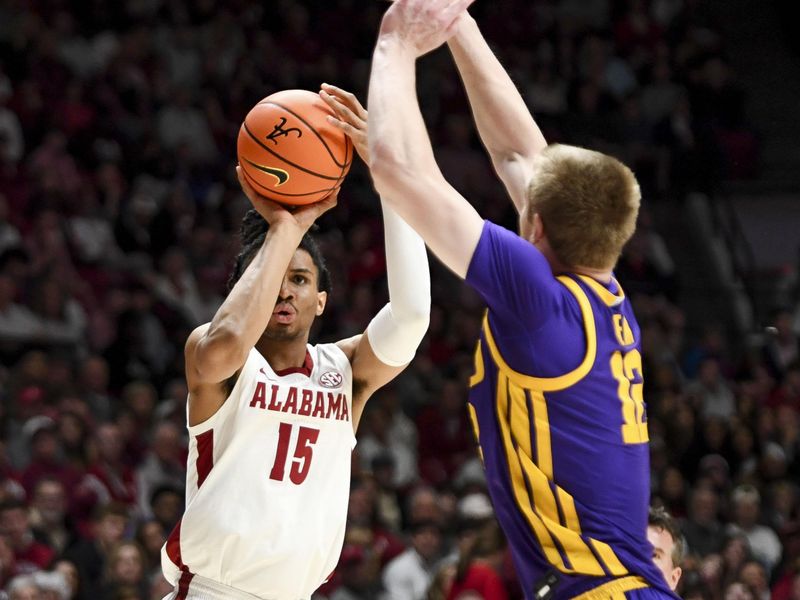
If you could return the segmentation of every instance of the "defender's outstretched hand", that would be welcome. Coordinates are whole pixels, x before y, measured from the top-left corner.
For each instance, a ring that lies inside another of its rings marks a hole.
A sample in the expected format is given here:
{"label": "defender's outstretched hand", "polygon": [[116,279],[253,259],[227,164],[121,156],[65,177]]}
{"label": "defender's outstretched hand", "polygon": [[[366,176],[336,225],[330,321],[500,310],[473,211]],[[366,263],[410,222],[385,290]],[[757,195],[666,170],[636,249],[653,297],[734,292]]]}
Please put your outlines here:
{"label": "defender's outstretched hand", "polygon": [[336,205],[338,198],[339,188],[323,200],[312,204],[299,206],[291,211],[281,205],[258,194],[247,181],[241,167],[237,166],[236,171],[241,188],[257,212],[272,226],[282,223],[293,225],[304,233],[313,225],[316,219]]}
{"label": "defender's outstretched hand", "polygon": [[461,17],[473,0],[396,0],[385,14],[381,27],[381,34],[396,34],[415,56],[421,56],[445,43],[456,31]]}
{"label": "defender's outstretched hand", "polygon": [[367,132],[367,125],[368,113],[355,95],[350,92],[323,82],[319,94],[322,99],[334,112],[337,117],[328,117],[328,121],[341,130],[352,140],[357,153],[368,167],[370,163]]}

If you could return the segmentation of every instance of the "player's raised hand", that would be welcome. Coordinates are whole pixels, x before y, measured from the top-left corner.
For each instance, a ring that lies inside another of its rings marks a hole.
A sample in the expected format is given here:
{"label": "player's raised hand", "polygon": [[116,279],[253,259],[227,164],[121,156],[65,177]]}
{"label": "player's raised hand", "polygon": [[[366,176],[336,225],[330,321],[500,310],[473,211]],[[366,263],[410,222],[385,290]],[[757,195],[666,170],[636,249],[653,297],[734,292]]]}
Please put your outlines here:
{"label": "player's raised hand", "polygon": [[334,190],[331,194],[321,201],[311,204],[293,207],[291,211],[285,207],[273,201],[258,194],[247,181],[241,167],[237,166],[236,171],[241,188],[250,201],[254,208],[272,227],[282,223],[289,225],[297,229],[301,235],[307,231],[319,217],[337,204],[339,189]]}
{"label": "player's raised hand", "polygon": [[319,95],[334,112],[337,117],[328,117],[328,121],[341,130],[352,140],[357,153],[368,167],[370,162],[367,132],[367,111],[361,104],[355,95],[330,84],[323,83]]}
{"label": "player's raised hand", "polygon": [[456,32],[459,20],[473,0],[395,0],[384,16],[381,27],[381,35],[397,35],[416,56],[420,56],[442,45]]}

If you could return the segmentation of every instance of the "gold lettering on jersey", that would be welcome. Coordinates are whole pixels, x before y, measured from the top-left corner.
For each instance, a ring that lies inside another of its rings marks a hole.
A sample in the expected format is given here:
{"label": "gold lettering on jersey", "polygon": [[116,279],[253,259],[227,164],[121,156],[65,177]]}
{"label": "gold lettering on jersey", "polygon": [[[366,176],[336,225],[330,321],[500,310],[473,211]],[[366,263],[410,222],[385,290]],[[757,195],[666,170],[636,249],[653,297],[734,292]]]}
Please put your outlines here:
{"label": "gold lettering on jersey", "polygon": [[615,314],[613,317],[613,326],[617,341],[623,346],[629,346],[634,344],[634,338],[632,330],[626,318],[620,314]]}
{"label": "gold lettering on jersey", "polygon": [[278,385],[271,385],[269,400],[267,403],[267,388],[265,382],[257,382],[249,407],[263,410],[344,421],[350,420],[347,396],[342,393],[325,392],[291,386],[284,388]]}

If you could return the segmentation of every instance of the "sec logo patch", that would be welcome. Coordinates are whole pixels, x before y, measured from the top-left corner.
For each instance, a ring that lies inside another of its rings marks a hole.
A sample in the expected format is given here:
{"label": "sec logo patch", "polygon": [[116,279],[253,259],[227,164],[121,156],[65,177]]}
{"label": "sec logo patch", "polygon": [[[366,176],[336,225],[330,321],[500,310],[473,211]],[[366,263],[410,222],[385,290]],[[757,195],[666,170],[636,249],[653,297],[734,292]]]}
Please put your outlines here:
{"label": "sec logo patch", "polygon": [[319,381],[320,385],[327,388],[335,388],[341,385],[343,380],[343,376],[339,372],[331,371],[327,371],[320,376]]}

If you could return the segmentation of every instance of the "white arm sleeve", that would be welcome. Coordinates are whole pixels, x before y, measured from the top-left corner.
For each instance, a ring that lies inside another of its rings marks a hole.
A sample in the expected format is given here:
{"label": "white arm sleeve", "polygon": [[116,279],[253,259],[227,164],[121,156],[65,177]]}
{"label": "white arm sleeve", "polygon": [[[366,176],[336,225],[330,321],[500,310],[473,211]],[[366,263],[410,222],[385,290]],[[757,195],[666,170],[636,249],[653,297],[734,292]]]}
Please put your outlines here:
{"label": "white arm sleeve", "polygon": [[428,327],[430,315],[430,276],[426,249],[422,238],[389,207],[382,202],[385,237],[385,247],[389,296],[389,302],[372,320],[367,328],[367,335],[374,354],[384,363],[391,366],[403,366],[411,361]]}

